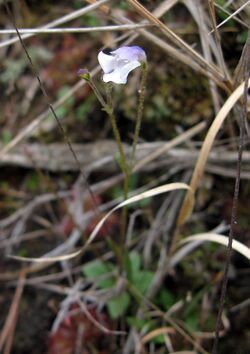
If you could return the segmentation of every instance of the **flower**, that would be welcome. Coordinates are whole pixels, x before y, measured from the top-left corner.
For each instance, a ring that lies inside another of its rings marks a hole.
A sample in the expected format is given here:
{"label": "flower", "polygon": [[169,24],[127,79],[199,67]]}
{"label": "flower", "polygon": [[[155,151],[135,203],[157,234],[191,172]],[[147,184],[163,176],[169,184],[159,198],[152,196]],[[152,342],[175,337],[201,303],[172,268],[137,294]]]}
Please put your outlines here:
{"label": "flower", "polygon": [[88,70],[89,69],[79,69],[77,73],[81,78],[87,81],[90,81],[90,74]]}
{"label": "flower", "polygon": [[105,54],[102,50],[98,55],[98,61],[104,72],[103,79],[104,82],[112,82],[118,84],[126,84],[128,75],[131,71],[140,66],[144,62],[146,62],[146,55],[143,49],[138,46],[124,46],[112,51],[108,54]]}

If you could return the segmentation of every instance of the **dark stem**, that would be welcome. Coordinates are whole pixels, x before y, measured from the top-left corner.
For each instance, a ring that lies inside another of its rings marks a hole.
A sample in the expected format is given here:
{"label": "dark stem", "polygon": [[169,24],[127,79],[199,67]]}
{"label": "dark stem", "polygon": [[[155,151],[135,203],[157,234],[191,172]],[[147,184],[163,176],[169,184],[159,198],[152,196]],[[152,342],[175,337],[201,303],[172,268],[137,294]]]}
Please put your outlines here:
{"label": "dark stem", "polygon": [[143,113],[144,103],[145,98],[146,82],[147,78],[148,66],[146,62],[145,62],[141,64],[141,68],[142,74],[139,91],[138,110],[137,108],[136,122],[132,149],[130,165],[131,169],[133,169],[133,166],[135,158],[136,147],[138,142],[141,125]]}
{"label": "dark stem", "polygon": [[228,275],[232,252],[232,245],[234,237],[236,233],[236,229],[235,228],[237,224],[238,205],[240,184],[241,172],[242,157],[244,149],[245,133],[245,122],[247,119],[247,108],[248,86],[248,82],[250,75],[250,33],[249,31],[247,49],[246,64],[246,68],[244,77],[245,81],[244,91],[242,104],[243,106],[240,112],[240,131],[238,151],[238,157],[235,183],[233,201],[231,215],[230,229],[229,236],[226,259],[225,267],[223,276],[221,292],[220,299],[219,308],[217,316],[215,333],[215,337],[211,354],[217,354],[217,351],[219,339],[219,333],[221,328],[222,320],[221,322],[222,315],[224,308],[227,288],[228,282]]}

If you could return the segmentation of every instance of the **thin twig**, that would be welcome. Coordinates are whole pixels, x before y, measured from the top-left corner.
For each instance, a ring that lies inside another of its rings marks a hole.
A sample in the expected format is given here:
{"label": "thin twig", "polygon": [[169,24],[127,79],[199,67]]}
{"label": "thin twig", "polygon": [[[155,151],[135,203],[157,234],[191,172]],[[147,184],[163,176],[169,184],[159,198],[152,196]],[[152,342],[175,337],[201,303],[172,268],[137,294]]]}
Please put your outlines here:
{"label": "thin twig", "polygon": [[[229,16],[231,16],[231,13],[222,6],[215,2],[215,4],[214,5],[219,9]],[[235,21],[248,28],[248,25],[243,21],[237,17],[235,15],[234,20]]]}
{"label": "thin twig", "polygon": [[[41,27],[42,28],[49,28],[57,26],[63,24],[79,17],[99,7],[105,3],[106,3],[110,0],[99,0],[94,3],[83,8],[70,13],[58,19],[48,23]],[[0,43],[0,48],[3,47],[10,45],[19,41],[19,37],[17,36],[15,37],[7,40]],[[21,36],[23,40],[31,37],[35,34],[25,34]]]}
{"label": "thin twig", "polygon": [[[154,25],[147,23],[143,23],[139,24],[131,24],[117,25],[105,26],[87,27],[83,28],[79,27],[75,28],[41,28],[19,28],[19,33],[22,34],[50,34],[79,33],[89,33],[94,32],[115,31],[122,31],[135,29],[140,28],[150,27],[154,26]],[[8,34],[12,34],[16,33],[16,31],[11,29],[1,29],[0,34],[4,35]]]}
{"label": "thin twig", "polygon": [[[13,299],[3,328],[0,335],[0,349],[1,353],[8,354],[10,353],[12,345],[13,337],[15,329],[18,316],[18,311],[20,302],[24,287],[24,282],[26,275],[25,271],[21,271],[19,275],[19,279]],[[5,348],[3,352],[2,350],[4,346],[5,344]]]}
{"label": "thin twig", "polygon": [[[222,26],[226,23],[232,18],[234,17],[243,10],[246,6],[250,4],[250,0],[247,1],[247,2],[240,7],[233,13],[229,16],[223,21],[216,26],[216,29],[220,28]],[[215,30],[214,28],[209,34],[213,33]]]}

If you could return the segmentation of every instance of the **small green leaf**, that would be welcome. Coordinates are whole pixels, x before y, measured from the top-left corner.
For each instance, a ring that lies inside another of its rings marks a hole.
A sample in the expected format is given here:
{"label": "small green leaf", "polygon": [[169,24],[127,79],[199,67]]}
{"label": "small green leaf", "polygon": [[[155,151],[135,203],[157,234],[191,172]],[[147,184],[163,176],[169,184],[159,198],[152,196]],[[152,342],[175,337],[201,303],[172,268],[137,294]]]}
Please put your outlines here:
{"label": "small green leaf", "polygon": [[77,0],[75,2],[74,0],[73,7],[76,9],[78,9],[82,8],[82,5],[81,1]]}
{"label": "small green leaf", "polygon": [[58,108],[57,107],[56,114],[59,119],[63,119],[66,115],[67,113],[67,109],[66,111],[65,107],[62,106]]}
{"label": "small green leaf", "polygon": [[[74,96],[70,96],[64,103],[64,105],[60,106],[56,111],[58,118],[61,119],[65,117],[68,113],[72,107],[75,101],[75,100]],[[65,85],[58,91],[57,96],[60,99],[70,91],[70,87],[66,85]]]}
{"label": "small green leaf", "polygon": [[156,344],[162,345],[165,344],[165,339],[163,335],[159,335],[153,338],[152,339],[151,341]]}
{"label": "small green leaf", "polygon": [[174,296],[171,292],[166,289],[162,289],[159,294],[158,300],[157,302],[163,309],[163,310],[167,311],[176,301],[176,300]]}
{"label": "small green leaf", "polygon": [[141,330],[145,327],[148,321],[147,320],[134,317],[127,317],[127,322],[132,328],[132,326],[136,328],[136,329],[140,331]]}
{"label": "small green leaf", "polygon": [[[69,93],[71,89],[70,86],[64,85],[64,86],[60,88],[57,94],[58,99],[59,98],[62,98],[64,96],[68,93]],[[74,104],[75,100],[74,96],[70,96],[66,101],[67,102],[65,102],[67,106],[72,106]]]}
{"label": "small green leaf", "polygon": [[123,10],[128,10],[129,8],[129,6],[127,2],[125,1],[121,1],[119,4],[119,8]]}
{"label": "small green leaf", "polygon": [[98,26],[98,20],[96,16],[95,16],[91,13],[87,14],[86,14],[82,17],[82,21],[84,25],[85,26],[94,27]]}
{"label": "small green leaf", "polygon": [[12,81],[16,81],[24,71],[27,64],[25,61],[26,60],[13,60],[9,59],[2,65],[4,65],[4,69],[0,76],[0,82],[5,83],[5,84],[10,82]]}
{"label": "small green leaf", "polygon": [[139,253],[135,251],[131,251],[129,256],[130,258],[131,265],[132,271],[133,273],[137,273],[139,271],[141,264],[141,257]]}
{"label": "small green leaf", "polygon": [[[100,288],[103,289],[107,289],[113,287],[115,284],[115,279],[110,275],[109,274],[114,268],[112,264],[110,263],[106,263],[100,260],[95,260],[83,266],[82,270],[87,279],[90,280],[95,281]],[[106,275],[108,277],[103,277]]]}
{"label": "small green leaf", "polygon": [[123,255],[124,261],[124,265],[127,276],[127,278],[131,283],[133,279],[133,272],[131,259],[129,253],[128,255],[128,251],[125,250],[124,257]]}
{"label": "small green leaf", "polygon": [[107,305],[109,313],[112,319],[116,319],[125,314],[126,311],[130,303],[130,297],[128,293],[126,292],[124,292],[118,296],[115,297],[108,301]]}
{"label": "small green leaf", "polygon": [[139,271],[134,274],[133,275],[133,283],[134,285],[141,294],[145,294],[147,291],[152,281],[154,274],[153,272],[147,271]]}
{"label": "small green leaf", "polygon": [[96,99],[94,95],[89,95],[84,101],[76,110],[76,119],[79,121],[86,121],[86,119],[88,115],[91,111],[94,105],[94,103],[95,99]]}
{"label": "small green leaf", "polygon": [[195,312],[188,313],[190,314],[186,317],[185,322],[185,323],[191,330],[195,331],[198,331],[199,329],[199,320],[198,313],[194,311]]}
{"label": "small green leaf", "polygon": [[25,183],[26,185],[26,187],[28,191],[33,193],[37,192],[40,182],[39,177],[36,173],[35,173],[30,174],[27,178]]}
{"label": "small green leaf", "polygon": [[8,129],[3,129],[1,136],[1,139],[4,145],[8,144],[11,140],[12,138],[12,134],[10,130]]}

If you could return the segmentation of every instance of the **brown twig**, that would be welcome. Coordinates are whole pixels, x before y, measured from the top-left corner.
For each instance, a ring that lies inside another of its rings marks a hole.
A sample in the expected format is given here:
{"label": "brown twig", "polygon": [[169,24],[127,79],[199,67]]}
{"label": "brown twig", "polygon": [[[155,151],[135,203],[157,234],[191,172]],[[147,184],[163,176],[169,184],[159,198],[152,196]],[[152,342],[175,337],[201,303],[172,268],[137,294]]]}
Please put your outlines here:
{"label": "brown twig", "polygon": [[10,354],[12,346],[14,334],[18,317],[18,313],[20,302],[22,295],[24,287],[24,283],[26,276],[26,275],[25,271],[21,271],[19,275],[19,279],[13,299],[3,328],[0,335],[0,353],[2,350],[3,354]]}

